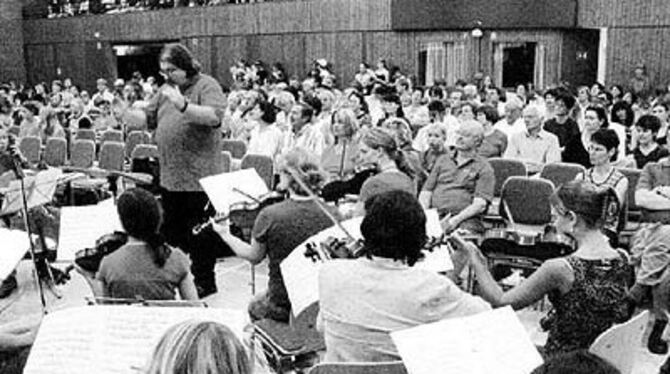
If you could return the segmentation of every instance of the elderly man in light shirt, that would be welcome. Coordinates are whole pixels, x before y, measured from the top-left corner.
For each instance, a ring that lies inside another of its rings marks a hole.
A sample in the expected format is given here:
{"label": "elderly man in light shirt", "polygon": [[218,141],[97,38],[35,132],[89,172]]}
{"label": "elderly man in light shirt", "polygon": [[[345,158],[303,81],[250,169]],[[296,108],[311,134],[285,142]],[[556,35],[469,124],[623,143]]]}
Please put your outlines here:
{"label": "elderly man in light shirt", "polygon": [[494,126],[494,128],[506,134],[508,139],[512,137],[515,134],[526,130],[524,122],[521,115],[523,107],[523,103],[516,97],[509,97],[504,106],[504,118],[497,122]]}
{"label": "elderly man in light shirt", "polygon": [[514,159],[524,162],[529,174],[534,174],[540,171],[545,164],[561,161],[560,149],[558,139],[555,135],[548,132],[542,129],[543,115],[539,107],[532,105],[528,105],[523,111],[523,119],[526,127],[525,131],[515,134],[510,137],[509,144],[504,156],[505,158]]}

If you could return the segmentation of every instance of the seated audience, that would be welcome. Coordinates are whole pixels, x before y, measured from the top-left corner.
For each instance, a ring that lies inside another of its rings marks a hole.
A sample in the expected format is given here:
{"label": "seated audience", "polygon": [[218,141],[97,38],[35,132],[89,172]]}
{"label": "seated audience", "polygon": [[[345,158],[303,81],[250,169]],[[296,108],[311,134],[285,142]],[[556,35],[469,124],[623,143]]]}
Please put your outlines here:
{"label": "seated audience", "polygon": [[41,120],[39,116],[40,108],[40,104],[34,101],[30,101],[23,104],[19,111],[21,117],[19,137],[36,136],[40,136]]}
{"label": "seated audience", "polygon": [[249,374],[253,373],[251,360],[245,348],[240,341],[229,328],[217,322],[209,321],[188,320],[174,325],[164,333],[154,350],[144,373],[149,374],[203,374],[208,373],[215,374]]}
{"label": "seated audience", "polygon": [[270,157],[274,161],[280,155],[283,145],[284,135],[280,129],[275,124],[277,110],[274,105],[264,100],[258,100],[248,113],[248,119],[256,124],[250,131],[250,135],[247,153],[263,155]]}
{"label": "seated audience", "polygon": [[309,104],[304,102],[296,103],[291,110],[289,116],[291,126],[291,130],[287,132],[284,142],[284,146],[283,153],[297,147],[305,149],[316,157],[320,158],[325,147],[325,139],[322,132],[313,121],[313,119],[318,111],[313,108],[312,104],[319,106],[318,99],[316,103],[312,100]]}
{"label": "seated audience", "polygon": [[544,354],[549,357],[579,349],[588,349],[597,337],[614,324],[624,322],[629,316],[626,298],[631,270],[626,253],[611,247],[606,236],[602,234],[603,213],[612,200],[617,198],[611,190],[601,191],[582,181],[572,181],[560,187],[551,198],[553,222],[559,233],[570,235],[577,241],[577,250],[568,256],[545,261],[530,277],[508,291],[504,291],[494,279],[489,271],[486,259],[474,244],[466,244],[482,297],[495,306],[511,305],[515,309],[522,309],[548,296],[553,308],[548,317],[543,320],[542,327],[549,331]]}
{"label": "seated audience", "polygon": [[650,115],[644,115],[639,118],[635,126],[637,137],[637,146],[633,151],[633,157],[635,162],[635,166],[639,169],[643,169],[649,162],[656,162],[665,157],[669,156],[670,154],[667,148],[659,146],[656,140],[658,132],[661,126],[661,122],[656,116]]}
{"label": "seated audience", "polygon": [[448,152],[448,150],[445,145],[445,142],[447,134],[446,129],[438,124],[432,124],[425,127],[427,136],[428,149],[421,153],[420,159],[422,168],[429,174],[434,167],[438,158]]}
{"label": "seated audience", "polygon": [[440,216],[449,218],[442,224],[446,232],[450,232],[458,228],[466,229],[476,233],[482,233],[484,228],[480,219],[480,215],[485,212],[488,204],[492,200],[495,181],[493,169],[485,159],[477,154],[477,150],[483,139],[483,128],[477,121],[465,121],[457,132],[456,148],[452,152],[438,158],[419,196],[419,200],[424,208],[437,208]]}
{"label": "seated audience", "polygon": [[504,106],[504,117],[493,126],[507,135],[508,141],[514,134],[527,131],[522,115],[523,104],[520,99],[519,99],[514,96],[507,100]]}
{"label": "seated audience", "polygon": [[311,155],[302,149],[294,149],[280,157],[279,166],[280,181],[278,188],[289,192],[289,199],[267,207],[260,212],[253,226],[250,243],[245,242],[231,234],[227,223],[214,225],[215,230],[237,255],[255,264],[260,262],[267,256],[269,260],[269,275],[267,291],[256,296],[249,305],[249,314],[253,321],[267,318],[288,323],[291,312],[291,306],[280,269],[280,263],[300,244],[317,233],[333,225],[331,220],[309,196],[309,192],[304,190],[294,178],[299,177],[314,193],[318,193],[326,178]]}
{"label": "seated audience", "polygon": [[191,272],[189,259],[180,249],[169,247],[159,232],[162,219],[161,209],[155,197],[145,189],[135,188],[126,191],[118,198],[117,208],[122,227],[128,235],[128,243],[103,258],[97,274],[93,274],[77,266],[78,271],[84,275],[96,297],[105,297],[131,299],[139,297],[145,300],[174,300],[176,296],[175,290],[179,290],[179,295],[182,300],[198,300],[197,293]]}
{"label": "seated audience", "polygon": [[525,163],[529,174],[534,174],[539,172],[545,164],[557,162],[561,161],[560,146],[556,136],[542,129],[542,114],[540,108],[535,105],[529,105],[523,111],[523,120],[525,124],[525,130],[514,134],[510,136],[508,146],[506,151],[504,157],[521,161]]}
{"label": "seated audience", "polygon": [[[484,301],[461,290],[447,277],[428,270],[418,269],[412,266],[423,257],[421,250],[426,241],[426,218],[422,208],[413,195],[404,191],[395,190],[380,193],[365,201],[365,215],[360,228],[365,242],[362,256],[354,260],[335,260],[324,263],[319,274],[320,313],[316,327],[323,330],[326,344],[325,362],[360,362],[401,360],[389,335],[390,332],[444,319],[470,315],[491,309]],[[453,258],[456,273],[461,272],[464,259],[457,255]]]}
{"label": "seated audience", "polygon": [[497,109],[495,107],[488,105],[482,105],[476,109],[476,120],[482,124],[484,132],[484,137],[481,144],[478,149],[478,154],[485,158],[496,157],[502,157],[506,150],[508,142],[508,138],[506,134],[499,130],[494,128],[494,123],[497,123],[499,118]]}

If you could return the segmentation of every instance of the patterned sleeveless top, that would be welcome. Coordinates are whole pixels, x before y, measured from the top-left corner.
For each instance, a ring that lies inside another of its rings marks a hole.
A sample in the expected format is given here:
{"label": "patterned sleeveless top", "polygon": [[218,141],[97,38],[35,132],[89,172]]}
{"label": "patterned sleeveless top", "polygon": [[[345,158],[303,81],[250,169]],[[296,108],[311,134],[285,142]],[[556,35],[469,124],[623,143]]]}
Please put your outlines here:
{"label": "patterned sleeveless top", "polygon": [[549,298],[553,307],[541,325],[548,331],[548,338],[544,350],[547,357],[580,349],[588,349],[598,336],[614,324],[623,322],[629,318],[625,298],[629,286],[632,282],[632,269],[625,254],[621,253],[621,258],[598,260],[587,260],[572,256],[565,258],[573,269],[574,279],[572,287],[567,293],[562,295],[557,291],[550,293]]}
{"label": "patterned sleeveless top", "polygon": [[[616,185],[624,178],[626,178],[624,174],[612,167],[612,170],[605,180],[597,183],[593,178],[593,169],[588,169],[584,176],[584,180],[597,188],[602,189],[610,188],[616,191]],[[618,233],[618,227],[620,219],[620,213],[625,206],[625,202],[619,200],[618,204],[613,203],[607,208],[603,229],[607,230],[613,233]]]}

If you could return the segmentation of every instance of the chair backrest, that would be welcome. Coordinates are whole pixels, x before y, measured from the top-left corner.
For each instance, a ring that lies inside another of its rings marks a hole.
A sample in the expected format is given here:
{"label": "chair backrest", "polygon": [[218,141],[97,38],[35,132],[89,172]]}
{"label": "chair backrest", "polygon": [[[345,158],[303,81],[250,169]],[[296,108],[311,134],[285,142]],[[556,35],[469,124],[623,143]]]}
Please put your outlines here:
{"label": "chair backrest", "polygon": [[157,146],[149,144],[141,144],[136,146],[131,155],[131,159],[144,158],[158,158],[158,150]]}
{"label": "chair backrest", "polygon": [[644,311],[628,321],[622,324],[614,325],[600,335],[592,344],[589,349],[589,352],[607,361],[619,370],[623,374],[631,374],[633,367],[636,353],[638,348],[648,321],[649,311]]}
{"label": "chair backrest", "polygon": [[504,183],[510,176],[527,176],[527,170],[523,162],[516,160],[500,158],[489,158],[488,160],[494,171],[495,178],[494,195],[496,197],[500,196],[501,190]]}
{"label": "chair backrest", "polygon": [[142,131],[133,131],[128,134],[126,141],[126,148],[125,153],[126,157],[130,158],[132,157],[132,153],[136,146],[140,144],[145,144],[149,143],[149,136],[146,132]]}
{"label": "chair backrest", "polygon": [[247,151],[247,146],[243,141],[239,140],[224,139],[222,142],[222,151],[229,151],[233,158],[239,159],[243,158]]}
{"label": "chair backrest", "polygon": [[95,141],[96,139],[96,135],[95,130],[91,129],[78,129],[76,132],[75,136],[75,140],[80,140],[78,139],[85,140],[90,140]]}
{"label": "chair backrest", "polygon": [[48,166],[57,167],[62,166],[65,164],[67,157],[67,143],[66,139],[62,138],[48,138],[45,149],[43,155],[43,160]]}
{"label": "chair backrest", "polygon": [[586,169],[582,165],[570,163],[557,162],[559,163],[551,163],[544,165],[540,173],[540,177],[551,181],[556,188],[568,182],[573,180],[581,173],[585,173]]}
{"label": "chair backrest", "polygon": [[101,139],[101,144],[103,144],[108,141],[121,142],[123,142],[123,132],[118,130],[108,130],[104,132],[103,133]]}
{"label": "chair backrest", "polygon": [[71,151],[71,166],[81,168],[87,168],[92,166],[95,159],[95,142],[92,140],[84,139],[74,140]]}
{"label": "chair backrest", "polygon": [[309,374],[407,374],[407,370],[402,361],[395,361],[391,362],[361,362],[339,363],[320,363],[313,367],[309,372]]}
{"label": "chair backrest", "polygon": [[230,152],[226,151],[222,151],[221,154],[222,161],[223,167],[223,172],[229,172],[231,171],[232,161],[232,156]]}
{"label": "chair backrest", "polygon": [[549,198],[554,191],[554,187],[553,183],[547,180],[539,178],[521,177],[510,177],[504,184],[502,188],[500,208],[499,212],[500,216],[509,220],[506,210],[509,209],[513,219],[514,223],[529,225],[542,225],[551,222],[551,210]]}
{"label": "chair backrest", "polygon": [[273,162],[272,158],[264,155],[250,154],[246,154],[242,159],[240,168],[243,169],[254,168],[266,184],[269,189],[272,189],[273,173]]}
{"label": "chair backrest", "polygon": [[619,171],[627,177],[628,182],[627,200],[629,213],[631,211],[639,211],[640,207],[637,206],[635,198],[635,192],[637,185],[641,172],[642,171],[638,169],[626,168],[620,168]]}
{"label": "chair backrest", "polygon": [[120,171],[123,169],[124,159],[124,150],[125,146],[123,142],[107,141],[102,144],[100,151],[99,160],[99,166],[101,169],[110,170]]}
{"label": "chair backrest", "polygon": [[41,141],[40,137],[32,136],[28,136],[19,139],[19,148],[23,156],[31,163],[37,163],[40,158],[41,145]]}

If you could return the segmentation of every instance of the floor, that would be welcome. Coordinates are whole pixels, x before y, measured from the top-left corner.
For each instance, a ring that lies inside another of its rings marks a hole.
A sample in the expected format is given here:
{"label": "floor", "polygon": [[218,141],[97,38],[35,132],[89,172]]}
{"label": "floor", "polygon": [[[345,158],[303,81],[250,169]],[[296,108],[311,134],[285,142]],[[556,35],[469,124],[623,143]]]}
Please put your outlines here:
{"label": "floor", "polygon": [[[251,267],[247,262],[237,258],[227,258],[218,262],[216,268],[218,293],[210,296],[205,299],[210,307],[220,307],[245,310],[248,303],[252,296],[252,276]],[[0,300],[0,324],[39,313],[41,309],[39,296],[32,275],[30,262],[24,260],[18,268],[19,289],[7,298]],[[91,296],[88,286],[82,277],[75,272],[71,272],[72,279],[65,285],[57,287],[61,297],[57,298],[51,291],[46,291],[46,298],[48,310],[53,311],[86,304],[86,298]],[[641,343],[636,352],[636,363],[632,374],[656,374],[665,357],[648,353],[645,347]],[[543,313],[532,308],[527,308],[517,313],[535,344],[542,345],[547,335],[540,331],[538,322]],[[266,263],[262,263],[254,268],[256,292],[266,289],[268,272]]]}

